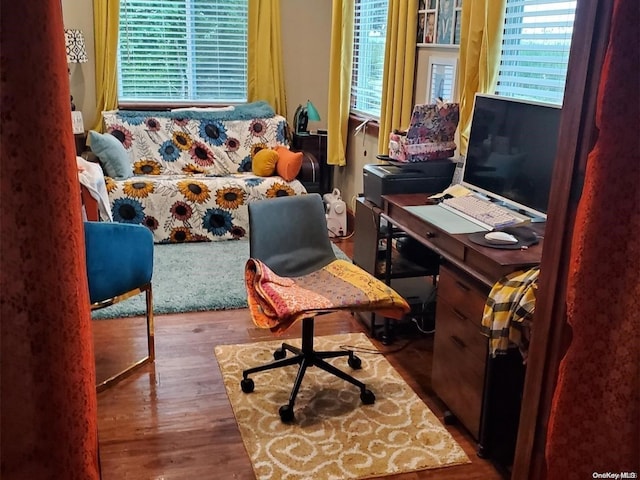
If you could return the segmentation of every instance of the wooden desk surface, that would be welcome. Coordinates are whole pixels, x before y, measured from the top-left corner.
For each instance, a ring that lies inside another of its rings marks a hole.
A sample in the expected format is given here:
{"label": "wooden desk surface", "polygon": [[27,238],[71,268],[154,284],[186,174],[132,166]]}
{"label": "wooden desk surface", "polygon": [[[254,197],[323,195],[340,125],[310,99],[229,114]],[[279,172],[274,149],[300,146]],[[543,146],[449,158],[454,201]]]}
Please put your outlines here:
{"label": "wooden desk surface", "polygon": [[[450,263],[464,270],[487,286],[490,287],[503,276],[514,271],[538,265],[541,260],[543,245],[543,239],[537,244],[522,250],[513,250],[485,247],[471,242],[468,238],[468,234],[450,234],[408,211],[404,207],[408,206],[434,204],[434,202],[428,198],[430,194],[396,194],[392,195],[383,195],[383,217],[428,247],[434,250]],[[540,236],[544,235],[545,223],[533,223],[528,225],[535,230]]]}

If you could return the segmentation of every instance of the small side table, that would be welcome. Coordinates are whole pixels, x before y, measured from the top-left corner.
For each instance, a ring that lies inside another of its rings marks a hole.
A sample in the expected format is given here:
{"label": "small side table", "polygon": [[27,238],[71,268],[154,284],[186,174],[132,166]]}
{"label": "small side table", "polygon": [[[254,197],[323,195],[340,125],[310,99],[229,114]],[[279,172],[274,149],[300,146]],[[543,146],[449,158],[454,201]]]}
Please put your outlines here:
{"label": "small side table", "polygon": [[309,133],[294,133],[293,136],[291,149],[294,151],[303,151],[311,153],[317,160],[319,164],[319,171],[318,180],[319,192],[321,195],[332,191],[332,166],[327,164],[327,133],[322,133],[313,132]]}
{"label": "small side table", "polygon": [[84,151],[86,151],[88,148],[86,144],[87,138],[87,133],[86,132],[82,133],[74,134],[76,153],[79,157]]}

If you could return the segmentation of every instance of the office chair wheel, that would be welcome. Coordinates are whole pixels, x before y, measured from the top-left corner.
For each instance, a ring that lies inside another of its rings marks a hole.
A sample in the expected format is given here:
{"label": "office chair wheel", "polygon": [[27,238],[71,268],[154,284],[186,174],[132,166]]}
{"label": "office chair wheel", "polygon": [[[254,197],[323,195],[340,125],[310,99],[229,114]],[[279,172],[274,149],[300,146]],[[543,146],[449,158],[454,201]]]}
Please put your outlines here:
{"label": "office chair wheel", "polygon": [[366,390],[362,391],[360,397],[363,404],[367,405],[375,403],[375,396],[373,392],[371,390],[365,389]]}
{"label": "office chair wheel", "polygon": [[286,357],[286,351],[283,347],[276,349],[273,354],[274,360],[278,360],[282,359]]}
{"label": "office chair wheel", "polygon": [[361,369],[362,363],[361,359],[354,355],[348,358],[348,365],[353,369]]}
{"label": "office chair wheel", "polygon": [[245,393],[250,393],[254,391],[255,385],[253,380],[249,378],[243,378],[240,383],[242,391]]}
{"label": "office chair wheel", "polygon": [[284,405],[279,408],[279,414],[282,422],[287,423],[291,422],[294,418],[294,412],[293,408],[289,405]]}

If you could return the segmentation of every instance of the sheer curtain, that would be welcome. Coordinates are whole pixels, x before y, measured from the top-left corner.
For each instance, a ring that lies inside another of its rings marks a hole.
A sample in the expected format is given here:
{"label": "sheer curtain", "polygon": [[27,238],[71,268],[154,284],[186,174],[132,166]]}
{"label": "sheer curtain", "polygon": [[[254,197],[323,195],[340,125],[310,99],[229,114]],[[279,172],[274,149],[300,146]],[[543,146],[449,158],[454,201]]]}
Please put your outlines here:
{"label": "sheer curtain", "polygon": [[409,124],[413,106],[413,97],[415,69],[417,22],[417,13],[418,5],[417,0],[390,0],[388,8],[387,31],[385,50],[384,75],[382,93],[382,101],[378,142],[378,153],[387,155],[389,134],[393,129],[406,128]]}
{"label": "sheer curtain", "polygon": [[102,128],[102,111],[116,109],[118,105],[117,84],[117,53],[119,22],[119,0],[93,0],[94,21],[95,61],[96,93],[96,118],[92,129],[101,132]]}
{"label": "sheer curtain", "polygon": [[350,105],[350,97],[353,56],[353,42],[354,12],[355,4],[354,0],[333,0],[332,11],[332,22],[330,56],[328,112],[327,124],[329,133],[327,144],[327,164],[342,166],[346,165],[346,150],[348,135],[348,125]]}
{"label": "sheer curtain", "polygon": [[284,81],[281,36],[280,0],[250,0],[248,9],[249,23],[248,34],[248,101],[264,100],[270,104],[278,114],[286,116],[287,112],[285,88]]}
{"label": "sheer curtain", "polygon": [[494,93],[498,77],[506,4],[506,0],[474,0],[463,2],[461,22],[461,40],[459,54],[459,68],[458,72],[460,97],[460,118],[459,122],[460,144],[460,153],[466,156],[475,93]]}

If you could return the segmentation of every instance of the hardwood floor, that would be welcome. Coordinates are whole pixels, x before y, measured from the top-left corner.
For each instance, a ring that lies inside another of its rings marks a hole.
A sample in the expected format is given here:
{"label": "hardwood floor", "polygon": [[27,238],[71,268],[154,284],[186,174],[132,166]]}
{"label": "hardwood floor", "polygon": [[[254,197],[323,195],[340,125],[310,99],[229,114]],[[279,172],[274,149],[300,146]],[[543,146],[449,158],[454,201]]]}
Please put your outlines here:
{"label": "hardwood floor", "polygon": [[[217,344],[246,343],[274,338],[271,332],[254,327],[247,309],[156,316],[156,361],[98,395],[98,416],[102,478],[106,480],[137,479],[251,479],[255,478],[228,400],[213,350]],[[442,421],[443,406],[431,391],[430,378],[433,336],[421,333],[409,323],[393,344],[386,346],[373,340],[407,382]],[[460,426],[446,426],[469,456],[471,464],[386,477],[400,480],[419,479],[503,479],[504,475],[488,461],[476,456],[474,439]],[[127,340],[130,325],[136,325],[139,333],[140,321],[96,321],[94,333],[98,373],[110,367],[114,353],[141,347],[141,342]],[[316,324],[317,335],[362,331],[368,332],[366,326],[354,316],[341,312],[323,316]],[[301,325],[294,325],[284,337],[299,337]],[[350,256],[352,245],[347,239],[339,246]]]}

